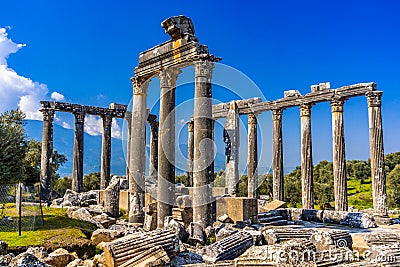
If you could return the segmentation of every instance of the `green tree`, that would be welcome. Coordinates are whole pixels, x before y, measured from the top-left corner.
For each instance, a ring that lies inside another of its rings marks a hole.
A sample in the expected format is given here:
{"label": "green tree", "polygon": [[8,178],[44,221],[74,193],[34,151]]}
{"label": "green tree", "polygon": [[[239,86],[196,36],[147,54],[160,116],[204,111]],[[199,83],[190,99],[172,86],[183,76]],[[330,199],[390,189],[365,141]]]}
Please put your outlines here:
{"label": "green tree", "polygon": [[295,170],[292,171],[292,172],[285,176],[284,181],[284,198],[287,203],[292,207],[296,207],[301,204],[302,200],[302,194],[301,175],[301,169],[298,165]]}
{"label": "green tree", "polygon": [[100,188],[101,175],[100,172],[94,172],[96,173],[91,173],[83,176],[83,183],[82,190],[85,192],[92,190],[99,190]]}
{"label": "green tree", "polygon": [[25,114],[18,109],[16,110],[11,110],[0,114],[0,183],[6,184],[7,183],[12,183],[23,180],[24,172],[24,166],[22,163],[25,157],[26,145],[26,134],[24,124]]}
{"label": "green tree", "polygon": [[320,205],[318,206],[323,207],[325,203],[328,203],[334,200],[334,185],[333,170],[333,166],[332,162],[324,160],[318,163],[313,169],[314,189],[315,200],[315,204]]}
{"label": "green tree", "polygon": [[59,196],[63,196],[65,193],[67,189],[71,189],[72,185],[72,178],[68,177],[64,177],[64,178],[55,179],[53,182],[53,189],[52,187],[53,192],[59,195]]}
{"label": "green tree", "polygon": [[258,194],[261,195],[268,195],[271,200],[273,196],[272,193],[273,189],[272,182],[273,177],[272,174],[260,174],[258,178],[258,183],[259,185],[258,190]]}
{"label": "green tree", "polygon": [[385,168],[386,174],[389,174],[394,168],[395,170],[396,165],[400,164],[400,152],[394,152],[396,153],[392,153],[385,155],[384,161],[385,159]]}
{"label": "green tree", "polygon": [[370,176],[370,164],[368,161],[362,160],[348,160],[346,163],[346,171],[348,179],[352,179],[361,180],[361,183],[365,183],[365,182]]}
{"label": "green tree", "polygon": [[387,180],[387,194],[388,206],[391,208],[400,208],[400,164],[397,164],[389,174],[388,173]]}

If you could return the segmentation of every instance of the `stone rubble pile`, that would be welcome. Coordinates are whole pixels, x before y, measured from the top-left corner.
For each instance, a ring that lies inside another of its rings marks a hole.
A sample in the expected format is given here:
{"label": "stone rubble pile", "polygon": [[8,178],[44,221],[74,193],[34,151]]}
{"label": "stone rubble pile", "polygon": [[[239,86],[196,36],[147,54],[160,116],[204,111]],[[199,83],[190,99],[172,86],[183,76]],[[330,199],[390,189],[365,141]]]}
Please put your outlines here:
{"label": "stone rubble pile", "polygon": [[98,203],[98,191],[94,190],[86,192],[78,193],[72,190],[68,189],[67,189],[66,193],[65,193],[63,198],[58,198],[53,200],[51,205],[49,206],[54,207],[73,207],[71,206],[80,207],[88,207],[91,205],[97,205]]}

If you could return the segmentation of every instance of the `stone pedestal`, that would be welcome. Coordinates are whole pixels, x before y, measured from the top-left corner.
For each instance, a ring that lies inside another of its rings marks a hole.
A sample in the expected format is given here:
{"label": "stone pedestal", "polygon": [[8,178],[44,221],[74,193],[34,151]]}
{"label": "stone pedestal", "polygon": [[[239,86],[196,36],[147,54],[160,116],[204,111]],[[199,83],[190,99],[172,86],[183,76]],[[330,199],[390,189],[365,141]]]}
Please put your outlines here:
{"label": "stone pedestal", "polygon": [[72,175],[72,190],[76,192],[81,192],[82,188],[83,178],[83,163],[84,141],[84,126],[85,112],[77,110],[73,113],[75,118],[74,146],[73,172]]}
{"label": "stone pedestal", "polygon": [[239,221],[251,220],[252,223],[257,223],[258,208],[257,199],[252,198],[234,197],[224,197],[216,200],[216,205],[217,217],[221,216],[225,214],[235,223]]}
{"label": "stone pedestal", "polygon": [[383,92],[378,91],[367,92],[366,96],[368,100],[369,134],[370,132],[370,149],[371,171],[373,198],[373,204],[376,214],[382,216],[387,216],[388,212],[386,189],[386,181],[384,161],[383,133],[381,111],[381,99]]}
{"label": "stone pedestal", "polygon": [[51,163],[53,148],[53,130],[54,110],[52,109],[44,108],[40,111],[43,113],[43,128],[42,141],[41,162],[40,185],[40,192],[42,201],[50,201],[51,197],[52,175],[52,168]]}
{"label": "stone pedestal", "polygon": [[133,100],[132,121],[130,152],[130,159],[129,164],[130,172],[129,189],[130,193],[129,222],[136,223],[143,223],[144,219],[143,207],[144,201],[145,178],[146,154],[146,145],[145,147],[146,137],[145,133],[147,117],[148,116],[146,106],[148,86],[148,81],[142,81],[132,77],[134,98]]}
{"label": "stone pedestal", "polygon": [[226,151],[225,149],[226,159],[226,176],[225,180],[226,186],[228,190],[228,194],[232,196],[236,196],[238,191],[239,173],[238,169],[239,155],[239,137],[239,118],[238,109],[234,100],[230,104],[230,108],[227,115],[226,120],[224,127],[224,141],[226,145]]}
{"label": "stone pedestal", "polygon": [[158,191],[157,196],[158,200],[157,213],[157,224],[158,228],[162,228],[164,225],[164,220],[166,216],[172,216],[172,209],[174,201],[175,173],[175,93],[176,81],[180,71],[176,69],[167,69],[160,72],[160,105],[158,151]]}
{"label": "stone pedestal", "polygon": [[282,115],[283,109],[272,109],[273,121],[273,157],[272,161],[273,175],[273,200],[279,200],[284,201],[284,181],[283,158],[283,152],[282,129]]}
{"label": "stone pedestal", "polygon": [[312,149],[311,126],[311,104],[304,104],[300,106],[301,128],[301,165],[302,187],[302,204],[304,209],[313,209],[314,207],[313,177]]}
{"label": "stone pedestal", "polygon": [[335,203],[335,210],[340,211],[347,211],[348,209],[347,187],[346,170],[345,145],[344,136],[343,113],[343,109],[344,101],[342,100],[336,99],[331,101],[332,113],[332,133],[333,155],[333,169],[334,181]]}
{"label": "stone pedestal", "polygon": [[212,209],[211,205],[212,199],[212,184],[210,184],[214,175],[209,173],[208,169],[213,159],[211,153],[213,144],[212,139],[212,89],[211,82],[214,63],[208,60],[200,60],[194,62],[195,74],[195,88],[194,111],[194,150],[193,173],[193,184],[194,188],[193,199],[193,222],[202,222],[206,226],[212,225]]}
{"label": "stone pedestal", "polygon": [[111,151],[111,136],[112,118],[110,115],[106,114],[102,117],[103,124],[102,143],[101,164],[101,176],[100,189],[105,189],[108,185],[110,181],[110,173]]}
{"label": "stone pedestal", "polygon": [[258,180],[258,172],[257,168],[258,164],[258,160],[257,139],[257,114],[249,114],[248,117],[248,198],[257,198]]}

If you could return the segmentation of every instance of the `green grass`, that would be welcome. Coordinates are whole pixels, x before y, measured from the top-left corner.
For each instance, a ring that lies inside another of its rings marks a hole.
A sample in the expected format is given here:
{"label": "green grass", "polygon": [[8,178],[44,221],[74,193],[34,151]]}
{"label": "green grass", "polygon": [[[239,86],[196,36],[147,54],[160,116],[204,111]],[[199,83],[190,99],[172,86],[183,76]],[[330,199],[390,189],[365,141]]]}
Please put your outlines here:
{"label": "green grass", "polygon": [[361,181],[362,180],[348,179],[347,183],[347,187],[348,199],[349,206],[354,206],[354,208],[359,209],[364,209],[371,208],[373,207],[372,190],[372,184],[370,178],[369,180],[365,180],[363,184]]}
{"label": "green grass", "polygon": [[[31,219],[33,215],[29,215],[29,212],[26,212],[22,219],[22,223],[23,227],[21,236],[19,236],[17,231],[7,232],[0,232],[0,239],[8,243],[10,248],[21,246],[41,246],[50,247],[53,245],[67,244],[75,242],[79,243],[86,242],[89,234],[97,228],[90,223],[69,218],[65,214],[66,209],[60,209],[47,207],[43,207],[44,219],[44,225],[43,227],[40,212],[36,215],[36,220]],[[18,219],[18,215],[14,204],[7,204],[3,215],[12,217],[16,222]],[[24,212],[30,209],[36,209],[36,213],[37,213],[38,207],[24,207]],[[27,225],[27,223],[35,221],[34,227],[31,225]]]}

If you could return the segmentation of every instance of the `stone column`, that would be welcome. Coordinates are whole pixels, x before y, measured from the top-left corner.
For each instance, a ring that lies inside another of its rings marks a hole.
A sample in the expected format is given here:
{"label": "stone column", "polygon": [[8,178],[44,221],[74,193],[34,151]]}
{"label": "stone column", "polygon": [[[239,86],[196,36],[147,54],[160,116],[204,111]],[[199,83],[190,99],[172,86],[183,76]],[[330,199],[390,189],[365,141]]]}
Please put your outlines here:
{"label": "stone column", "polygon": [[51,197],[52,181],[52,164],[51,166],[52,161],[53,143],[53,127],[54,113],[54,109],[44,108],[40,111],[43,113],[43,128],[42,139],[41,162],[40,185],[40,190],[41,200],[46,202],[50,201]]}
{"label": "stone column", "polygon": [[157,196],[158,200],[157,205],[157,227],[162,228],[164,224],[164,217],[172,215],[172,210],[174,202],[175,180],[175,100],[176,81],[180,70],[176,69],[165,69],[160,72],[160,105],[158,151],[158,189]]}
{"label": "stone column", "polygon": [[273,200],[279,200],[284,201],[284,181],[283,158],[283,151],[282,128],[282,117],[283,109],[272,109],[273,121],[273,160],[272,164],[273,172]]}
{"label": "stone column", "polygon": [[143,81],[139,78],[132,78],[134,99],[133,100],[132,119],[129,167],[130,168],[129,183],[130,202],[129,209],[129,222],[136,223],[143,223],[144,219],[144,214],[143,210],[144,202],[146,153],[146,137],[145,133],[147,117],[148,116],[146,107],[148,86],[149,81]]}
{"label": "stone column", "polygon": [[194,150],[193,173],[193,184],[194,188],[193,199],[193,222],[201,222],[206,226],[212,225],[212,185],[211,183],[212,179],[208,169],[213,159],[211,153],[213,144],[212,139],[212,87],[211,83],[212,77],[212,72],[214,65],[213,61],[205,60],[194,61],[195,75],[195,88],[194,111]]}
{"label": "stone column", "polygon": [[111,115],[107,114],[106,114],[102,116],[101,115],[103,124],[102,143],[101,164],[101,176],[100,189],[102,190],[106,189],[110,181],[110,173],[111,151],[111,135],[112,119]]}
{"label": "stone column", "polygon": [[302,207],[305,209],[313,209],[314,207],[313,177],[312,149],[311,124],[311,104],[303,104],[300,106],[301,128],[301,165],[302,187]]}
{"label": "stone column", "polygon": [[370,148],[371,170],[373,197],[373,204],[375,212],[379,215],[383,216],[387,216],[388,212],[386,189],[386,179],[384,167],[384,158],[383,135],[381,111],[381,99],[383,92],[381,91],[373,91],[366,94],[368,101],[369,128],[370,138]]}
{"label": "stone column", "polygon": [[335,99],[331,101],[332,113],[332,133],[333,155],[333,166],[334,182],[335,204],[335,210],[342,211],[347,211],[348,209],[347,187],[346,166],[345,147],[344,132],[343,115],[343,111],[344,101],[341,99]]}
{"label": "stone column", "polygon": [[226,152],[225,150],[226,158],[226,185],[229,195],[236,196],[238,191],[239,173],[238,169],[239,153],[239,137],[239,118],[238,109],[234,100],[230,104],[230,108],[227,115],[226,120],[224,127],[224,139],[226,146]]}
{"label": "stone column", "polygon": [[248,197],[253,198],[257,198],[258,178],[258,160],[257,137],[257,114],[248,114]]}
{"label": "stone column", "polygon": [[126,179],[130,180],[129,163],[130,165],[130,154],[131,136],[132,118],[132,113],[128,111],[126,111],[124,119],[126,120],[127,124],[127,132],[126,157]]}
{"label": "stone column", "polygon": [[85,112],[81,110],[73,112],[75,119],[74,143],[74,157],[73,162],[72,185],[72,190],[76,192],[81,192],[82,188],[83,180],[83,163],[84,141],[84,126]]}
{"label": "stone column", "polygon": [[158,134],[159,124],[156,120],[156,116],[155,115],[153,120],[149,120],[150,126],[150,142],[149,171],[149,176],[155,180],[156,178],[157,180],[158,160]]}
{"label": "stone column", "polygon": [[194,123],[192,119],[191,121],[190,121],[186,123],[188,128],[188,186],[192,187],[193,185],[193,169],[194,149]]}

